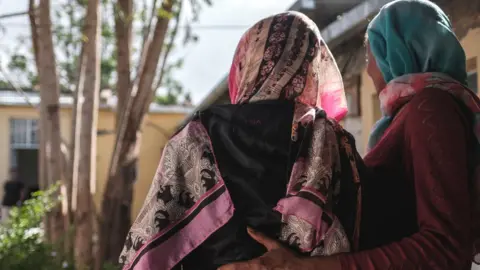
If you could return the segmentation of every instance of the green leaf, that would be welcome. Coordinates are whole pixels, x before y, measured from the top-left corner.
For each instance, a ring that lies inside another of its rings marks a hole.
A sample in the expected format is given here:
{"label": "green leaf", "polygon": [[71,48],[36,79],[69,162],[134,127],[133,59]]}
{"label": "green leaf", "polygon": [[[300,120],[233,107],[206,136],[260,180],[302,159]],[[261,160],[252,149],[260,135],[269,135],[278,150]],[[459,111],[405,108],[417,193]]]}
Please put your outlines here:
{"label": "green leaf", "polygon": [[174,15],[173,12],[168,11],[163,8],[159,8],[157,12],[157,16],[161,18],[172,19]]}
{"label": "green leaf", "polygon": [[109,24],[104,22],[101,27],[102,27],[102,37],[107,39],[111,39],[114,38],[115,34],[112,28]]}
{"label": "green leaf", "polygon": [[21,71],[26,71],[27,69],[27,58],[23,55],[12,55],[9,63],[8,66],[11,69]]}

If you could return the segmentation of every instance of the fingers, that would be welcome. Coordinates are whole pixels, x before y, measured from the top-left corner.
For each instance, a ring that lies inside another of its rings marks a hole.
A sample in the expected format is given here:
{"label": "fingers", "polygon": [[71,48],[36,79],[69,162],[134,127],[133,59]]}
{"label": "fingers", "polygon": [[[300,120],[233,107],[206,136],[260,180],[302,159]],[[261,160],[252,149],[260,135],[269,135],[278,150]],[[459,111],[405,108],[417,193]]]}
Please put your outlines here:
{"label": "fingers", "polygon": [[[274,258],[270,258],[266,255],[246,262],[242,262],[229,264],[218,268],[218,270],[262,270],[273,269],[266,266],[273,266],[277,260],[282,258],[276,258],[275,256],[280,253],[272,252],[274,253],[266,253],[274,256]],[[267,248],[268,251],[275,250],[280,251],[282,250],[276,250],[282,247],[280,243],[250,228],[247,229],[250,236],[255,240]]]}
{"label": "fingers", "polygon": [[259,260],[255,259],[255,260],[244,262],[234,263],[222,266],[216,270],[264,270],[264,269]]}
{"label": "fingers", "polygon": [[242,269],[242,264],[245,264],[243,263],[232,263],[234,264],[230,264],[222,266],[216,270],[237,270],[246,269],[244,266]]}
{"label": "fingers", "polygon": [[220,270],[247,270],[248,265],[244,265],[247,263],[233,263],[235,264],[230,264],[223,266],[217,269]]}
{"label": "fingers", "polygon": [[264,246],[269,251],[280,248],[281,247],[280,243],[272,239],[271,239],[263,234],[254,230],[250,228],[247,228],[247,230],[250,236],[255,240]]}

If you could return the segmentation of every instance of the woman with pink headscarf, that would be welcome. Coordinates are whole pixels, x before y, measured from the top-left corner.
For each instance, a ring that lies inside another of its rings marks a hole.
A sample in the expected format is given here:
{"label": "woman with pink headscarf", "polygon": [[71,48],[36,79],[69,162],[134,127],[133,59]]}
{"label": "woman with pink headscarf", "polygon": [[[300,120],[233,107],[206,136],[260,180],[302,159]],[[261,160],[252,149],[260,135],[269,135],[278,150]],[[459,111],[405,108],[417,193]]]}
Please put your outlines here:
{"label": "woman with pink headscarf", "polygon": [[231,105],[218,105],[201,112],[169,141],[142,209],[128,235],[120,260],[125,269],[215,269],[228,263],[251,259],[262,255],[267,250],[248,235],[247,228],[254,229],[280,241],[292,249],[306,256],[330,255],[355,249],[358,242],[360,195],[359,173],[355,162],[358,158],[352,137],[335,122],[346,116],[347,110],[341,75],[332,56],[314,23],[303,14],[288,12],[267,18],[254,25],[242,38],[236,51],[229,77]]}

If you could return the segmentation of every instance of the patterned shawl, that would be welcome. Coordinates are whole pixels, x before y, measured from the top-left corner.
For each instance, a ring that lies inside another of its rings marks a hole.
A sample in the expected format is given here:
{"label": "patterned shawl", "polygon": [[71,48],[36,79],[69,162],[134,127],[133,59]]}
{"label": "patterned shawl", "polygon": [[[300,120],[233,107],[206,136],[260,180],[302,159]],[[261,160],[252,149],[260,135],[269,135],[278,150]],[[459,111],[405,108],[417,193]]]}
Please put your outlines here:
{"label": "patterned shawl", "polygon": [[[325,118],[315,120],[317,108],[322,108],[334,118],[341,119],[347,112],[341,77],[335,62],[314,23],[303,14],[288,12],[262,20],[250,29],[241,39],[234,58],[229,78],[229,86],[232,103],[239,104],[263,100],[287,99],[296,101],[292,137],[293,142],[297,139],[296,131],[299,125],[311,127],[310,141],[304,144],[306,155],[295,161],[285,198],[279,201],[275,209],[281,213],[284,225],[279,239],[313,255],[326,255],[348,251],[350,246],[345,233],[338,220],[332,213],[332,194],[338,187],[336,174],[339,170],[339,144],[334,130],[337,126]],[[193,120],[168,142],[150,190],[143,207],[128,235],[120,260],[125,269],[171,269],[217,230],[228,222],[234,212],[234,206],[218,167],[211,142],[206,129],[199,121]],[[358,174],[355,169],[354,180],[358,182]],[[347,147],[352,156],[352,149]]]}

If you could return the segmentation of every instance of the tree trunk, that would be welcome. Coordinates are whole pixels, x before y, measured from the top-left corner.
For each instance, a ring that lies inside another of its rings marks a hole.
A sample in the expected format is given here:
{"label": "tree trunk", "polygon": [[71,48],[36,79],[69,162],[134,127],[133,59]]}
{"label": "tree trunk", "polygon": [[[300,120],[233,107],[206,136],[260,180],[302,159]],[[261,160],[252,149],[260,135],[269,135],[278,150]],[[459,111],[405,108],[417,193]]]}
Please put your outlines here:
{"label": "tree trunk", "polygon": [[139,152],[141,135],[140,128],[153,96],[152,86],[170,19],[170,16],[161,15],[172,11],[173,0],[163,0],[162,9],[166,12],[159,12],[153,36],[145,45],[144,53],[142,57],[137,79],[133,85],[123,111],[117,111],[122,115],[119,122],[115,144],[110,166],[109,176],[103,197],[100,229],[99,260],[96,266],[99,270],[103,261],[116,263],[130,226],[130,212],[132,201],[133,185],[136,178],[136,166]]}
{"label": "tree trunk", "polygon": [[166,68],[167,68],[167,62],[171,52],[173,48],[173,45],[176,39],[180,25],[183,3],[181,0],[178,4],[178,7],[175,18],[175,23],[173,27],[172,26],[172,31],[170,36],[169,41],[166,45],[165,51],[163,54],[160,67],[160,73],[158,77],[158,81],[153,86],[153,90],[156,91],[162,86]]}
{"label": "tree trunk", "polygon": [[95,185],[96,175],[96,134],[98,118],[99,95],[100,81],[100,50],[101,44],[100,35],[101,17],[99,0],[89,0],[87,6],[87,11],[84,28],[84,35],[86,38],[83,44],[82,53],[80,62],[79,77],[77,91],[75,118],[75,136],[74,140],[75,150],[73,153],[72,180],[76,198],[74,205],[75,211],[75,246],[74,253],[76,269],[85,269],[92,265],[92,256],[93,216],[92,189]]}
{"label": "tree trunk", "polygon": [[[62,168],[62,156],[61,147],[60,124],[59,98],[60,90],[58,82],[52,36],[50,13],[50,0],[40,0],[38,11],[38,24],[43,27],[38,27],[38,63],[37,67],[38,71],[40,87],[40,136],[41,144],[39,165],[41,165],[40,177],[43,188],[50,186],[60,181],[63,185]],[[49,240],[55,243],[60,241],[68,224],[64,219],[61,207],[57,207],[49,214],[46,231]],[[64,201],[63,205],[65,209],[66,204]],[[62,192],[66,188],[62,186]]]}
{"label": "tree trunk", "polygon": [[[157,0],[153,0],[150,12],[150,14],[147,19],[148,20],[144,22],[143,29],[142,42],[140,54],[140,58],[144,55],[146,47],[146,43],[149,39],[151,35],[152,25],[154,21],[154,20],[157,16],[156,15],[158,12],[157,4]],[[145,13],[147,12],[146,7],[148,5],[145,5]]]}
{"label": "tree trunk", "polygon": [[[35,0],[29,0],[29,8],[28,6],[29,14],[29,18],[31,34],[31,39],[33,52],[34,56],[35,64],[38,70],[40,66],[39,51],[39,42],[37,22],[38,12],[35,6]],[[48,187],[46,169],[46,155],[45,151],[46,147],[46,139],[44,135],[40,134],[40,139],[39,160],[38,164],[39,180],[39,186],[43,189],[49,188]],[[44,221],[45,229],[45,233],[46,239],[50,239],[50,223],[49,218],[45,218]],[[45,126],[44,121],[40,121],[39,127],[40,131],[44,129],[43,127]]]}
{"label": "tree trunk", "polygon": [[130,96],[131,82],[130,76],[131,60],[132,32],[133,8],[133,0],[118,0],[118,2],[114,4],[115,16],[115,25],[116,45],[117,49],[116,51],[117,65],[116,69],[118,78],[116,86],[117,98],[117,114],[116,125],[118,129],[121,113],[125,107],[129,94]]}
{"label": "tree trunk", "polygon": [[[131,62],[132,31],[133,9],[133,0],[119,0],[115,5],[115,29],[117,52],[116,50],[117,64],[116,70],[118,75],[116,87],[117,93],[116,122],[116,129],[118,134],[127,104],[131,98],[132,85],[130,76]],[[117,222],[111,224],[111,242],[101,250],[106,250],[107,261],[116,263],[118,255],[115,255],[122,246],[124,239],[128,231],[128,225],[131,224],[131,208],[133,193],[133,185],[129,185],[130,189],[124,191],[122,203],[116,204],[112,211],[116,211],[111,215],[118,217]],[[135,180],[138,165],[136,160],[134,160],[121,168],[121,172],[116,178],[115,183]],[[133,155],[138,156],[138,152]],[[103,240],[99,243],[105,243]],[[102,230],[100,235],[103,235]]]}

